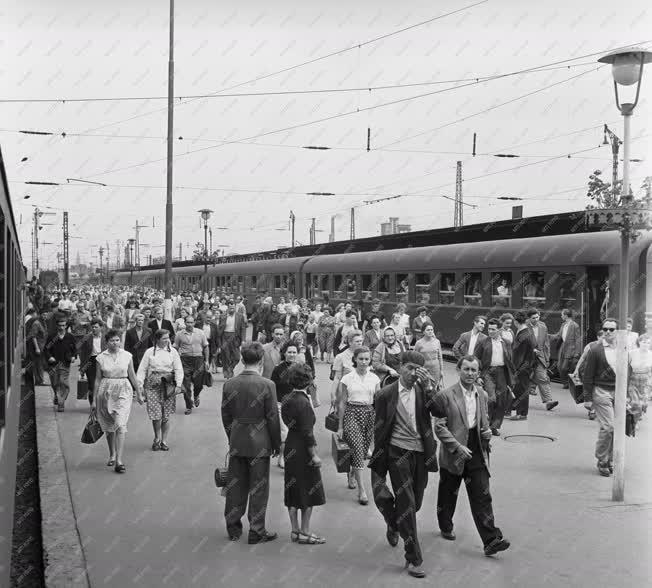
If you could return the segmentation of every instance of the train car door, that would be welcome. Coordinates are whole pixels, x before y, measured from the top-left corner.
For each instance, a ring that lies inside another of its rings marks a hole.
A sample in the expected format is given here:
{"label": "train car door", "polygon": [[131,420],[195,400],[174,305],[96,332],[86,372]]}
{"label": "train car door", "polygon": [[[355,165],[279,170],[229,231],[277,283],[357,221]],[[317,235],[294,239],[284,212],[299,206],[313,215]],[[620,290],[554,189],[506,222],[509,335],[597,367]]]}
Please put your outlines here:
{"label": "train car door", "polygon": [[587,277],[584,292],[584,302],[583,306],[585,343],[595,341],[597,335],[597,331],[601,328],[601,323],[607,315],[610,303],[609,286],[609,270],[608,266],[592,266],[586,268],[586,273]]}

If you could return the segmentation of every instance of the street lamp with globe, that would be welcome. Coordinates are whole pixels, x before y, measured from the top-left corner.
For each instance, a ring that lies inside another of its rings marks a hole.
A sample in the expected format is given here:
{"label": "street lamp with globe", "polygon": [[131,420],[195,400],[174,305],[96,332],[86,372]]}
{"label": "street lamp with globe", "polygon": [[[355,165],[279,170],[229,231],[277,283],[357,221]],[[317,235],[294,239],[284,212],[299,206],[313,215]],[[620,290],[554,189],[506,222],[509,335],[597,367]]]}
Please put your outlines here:
{"label": "street lamp with globe", "polygon": [[[650,229],[650,215],[649,202],[643,207],[633,201],[630,191],[629,166],[630,160],[630,127],[631,117],[638,102],[644,65],[652,61],[652,52],[636,47],[612,51],[597,61],[612,65],[616,104],[624,119],[623,160],[623,178],[620,205],[607,209],[596,209],[587,211],[588,224],[605,229],[618,229],[621,235],[621,259],[619,271],[619,329],[617,335],[616,384],[614,402],[614,476],[611,500],[624,501],[625,439],[625,425],[628,366],[627,336],[626,325],[628,314],[628,299],[630,275],[629,246],[631,241],[637,238],[638,230]],[[634,102],[621,102],[619,94],[619,86],[632,86],[636,85]]]}
{"label": "street lamp with globe", "polygon": [[197,212],[199,212],[204,222],[205,243],[204,244],[204,273],[207,274],[208,249],[208,221],[210,218],[213,211],[209,209],[201,209]]}

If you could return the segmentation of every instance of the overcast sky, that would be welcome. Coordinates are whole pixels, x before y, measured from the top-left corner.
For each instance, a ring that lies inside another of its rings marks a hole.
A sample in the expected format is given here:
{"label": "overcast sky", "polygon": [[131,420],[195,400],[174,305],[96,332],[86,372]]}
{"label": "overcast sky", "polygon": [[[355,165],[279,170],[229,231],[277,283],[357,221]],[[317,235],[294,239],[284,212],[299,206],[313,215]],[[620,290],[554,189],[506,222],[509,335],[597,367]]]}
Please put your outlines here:
{"label": "overcast sky", "polygon": [[[514,202],[495,200],[496,195],[522,197],[526,216],[584,209],[587,177],[596,168],[611,176],[611,147],[601,145],[604,122],[622,137],[622,121],[615,105],[610,68],[595,63],[597,56],[581,57],[627,44],[652,41],[652,22],[647,2],[636,0],[624,4],[595,0],[528,2],[509,0],[428,2],[413,0],[229,2],[186,0],[176,3],[175,96],[226,93],[232,95],[176,102],[174,169],[174,249],[203,240],[197,208],[213,208],[213,244],[237,253],[289,245],[288,216],[295,211],[297,241],[308,244],[310,217],[317,217],[318,241],[327,241],[331,215],[336,214],[336,239],[349,238],[350,206],[356,206],[356,237],[378,235],[380,223],[393,215],[416,230],[452,226],[455,188],[456,160],[463,161],[465,224],[509,218]],[[142,256],[163,254],[166,170],[166,101],[154,100],[0,103],[0,138],[26,262],[30,266],[30,205],[52,206],[40,239],[42,266],[53,265],[61,238],[61,210],[69,210],[71,227],[70,258],[97,262],[97,247],[109,242],[113,262],[118,242],[133,236],[136,222],[149,226],[141,231]],[[167,92],[168,1],[155,0],[109,2],[96,0],[24,0],[4,6],[1,99],[165,97]],[[636,192],[645,176],[652,175],[650,116],[652,68],[648,67],[632,126],[632,157],[647,161],[632,164],[632,185]],[[367,88],[428,82],[445,83],[373,90],[249,96],[231,94]],[[67,177],[105,183],[107,187],[80,184],[57,187],[26,186],[23,181],[66,182]],[[457,13],[362,46],[357,45],[468,6]],[[478,83],[468,80],[543,66],[541,70]],[[351,47],[356,48],[302,67],[291,67]],[[372,205],[363,202],[400,194],[416,194]],[[23,135],[18,130],[54,132],[56,136]],[[305,145],[329,146],[329,151],[300,149]],[[256,82],[249,81],[287,68],[293,69]],[[471,157],[473,133],[477,133],[477,157]],[[491,153],[513,153],[521,158],[495,158]],[[305,192],[334,192],[337,196],[306,196]],[[371,130],[371,152],[366,151],[368,126]],[[306,125],[344,112],[352,114]]]}

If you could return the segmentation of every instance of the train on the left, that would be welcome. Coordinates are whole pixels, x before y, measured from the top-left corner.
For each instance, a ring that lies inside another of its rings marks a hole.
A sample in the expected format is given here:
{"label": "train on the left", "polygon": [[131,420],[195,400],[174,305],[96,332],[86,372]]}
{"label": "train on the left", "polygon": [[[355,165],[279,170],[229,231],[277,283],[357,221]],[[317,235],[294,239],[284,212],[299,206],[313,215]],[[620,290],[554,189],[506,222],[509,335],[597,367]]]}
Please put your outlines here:
{"label": "train on the left", "polygon": [[19,413],[21,397],[21,366],[23,354],[23,334],[25,303],[25,285],[26,274],[22,259],[16,223],[10,201],[7,179],[1,149],[0,152],[0,173],[1,177],[0,196],[0,381],[0,503],[0,535],[3,539],[0,543],[0,586],[10,586],[10,567],[14,518],[14,504],[19,433]]}

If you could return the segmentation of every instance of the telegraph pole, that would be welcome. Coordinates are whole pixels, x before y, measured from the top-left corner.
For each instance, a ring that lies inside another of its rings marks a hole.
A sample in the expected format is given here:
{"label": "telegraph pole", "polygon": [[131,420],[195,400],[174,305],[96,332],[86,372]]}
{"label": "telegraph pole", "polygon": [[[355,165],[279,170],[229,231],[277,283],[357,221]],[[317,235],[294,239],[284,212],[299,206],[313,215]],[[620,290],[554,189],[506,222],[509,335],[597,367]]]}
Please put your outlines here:
{"label": "telegraph pole", "polygon": [[165,244],[164,307],[165,315],[168,320],[172,320],[172,302],[171,297],[172,275],[172,250],[173,228],[173,174],[174,134],[173,125],[174,103],[174,0],[170,0],[169,31],[168,90],[167,113],[167,168],[166,191],[166,221]]}
{"label": "telegraph pole", "polygon": [[454,217],[454,227],[458,228],[463,226],[463,212],[462,208],[463,206],[462,183],[462,162],[457,160],[456,181],[455,206]]}
{"label": "telegraph pole", "polygon": [[63,215],[63,263],[64,283],[67,287],[69,284],[69,225],[68,212],[64,210]]}
{"label": "telegraph pole", "polygon": [[103,268],[103,259],[104,249],[101,245],[98,250],[99,257],[100,261],[100,282],[102,282]]}
{"label": "telegraph pole", "polygon": [[355,209],[352,207],[350,210],[350,240],[354,240],[355,238]]}
{"label": "telegraph pole", "polygon": [[334,215],[332,216],[331,217],[331,226],[329,238],[329,242],[334,242],[335,240],[335,220],[336,216]]}
{"label": "telegraph pole", "polygon": [[312,217],[311,227],[310,228],[309,241],[310,245],[314,245],[316,240],[315,237],[315,217]]}

